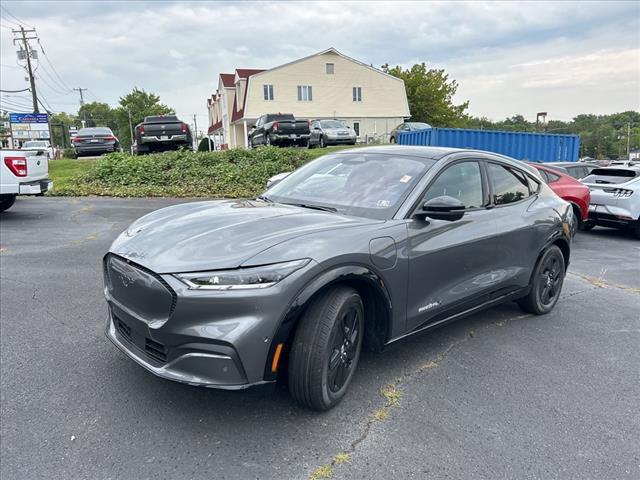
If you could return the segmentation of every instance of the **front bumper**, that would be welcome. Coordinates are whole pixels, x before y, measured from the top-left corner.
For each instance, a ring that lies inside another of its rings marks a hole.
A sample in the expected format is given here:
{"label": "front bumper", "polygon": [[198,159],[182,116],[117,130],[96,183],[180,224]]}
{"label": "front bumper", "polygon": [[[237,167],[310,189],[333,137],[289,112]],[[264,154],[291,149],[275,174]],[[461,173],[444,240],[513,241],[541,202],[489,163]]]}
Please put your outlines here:
{"label": "front bumper", "polygon": [[329,144],[351,144],[356,142],[357,138],[354,136],[327,136],[326,139],[326,143]]}
{"label": "front bumper", "polygon": [[20,183],[19,186],[19,195],[39,195],[43,194],[52,189],[53,185],[53,181],[49,179],[44,179],[35,181]]}
{"label": "front bumper", "polygon": [[[296,281],[307,267],[299,270],[272,287],[260,289],[218,291],[192,290],[171,275],[160,275],[119,256],[108,254],[105,258],[105,294],[109,311],[106,335],[117,347],[138,364],[158,376],[186,384],[225,389],[241,389],[275,381],[275,375],[266,370],[275,347],[275,339],[281,323],[298,288]],[[110,262],[109,258],[116,258],[115,267]]]}

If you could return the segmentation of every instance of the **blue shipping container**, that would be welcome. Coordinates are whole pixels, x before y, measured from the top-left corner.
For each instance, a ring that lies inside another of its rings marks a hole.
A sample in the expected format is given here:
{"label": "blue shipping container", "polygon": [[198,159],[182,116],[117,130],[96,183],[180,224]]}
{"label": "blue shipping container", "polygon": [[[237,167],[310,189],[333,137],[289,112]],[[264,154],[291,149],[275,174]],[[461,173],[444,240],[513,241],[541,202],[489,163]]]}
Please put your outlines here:
{"label": "blue shipping container", "polygon": [[400,132],[397,143],[405,145],[450,147],[489,151],[509,156],[516,159],[540,162],[577,161],[579,156],[580,142],[580,137],[576,135],[553,134],[505,131],[440,128],[433,128],[408,132]]}

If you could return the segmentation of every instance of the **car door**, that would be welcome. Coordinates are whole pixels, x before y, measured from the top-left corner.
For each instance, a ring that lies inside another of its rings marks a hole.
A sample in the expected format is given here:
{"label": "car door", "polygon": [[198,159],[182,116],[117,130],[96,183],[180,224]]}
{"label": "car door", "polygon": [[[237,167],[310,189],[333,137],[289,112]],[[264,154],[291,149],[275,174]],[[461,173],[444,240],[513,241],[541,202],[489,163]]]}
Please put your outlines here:
{"label": "car door", "polygon": [[408,253],[409,265],[407,303],[407,332],[440,322],[459,311],[463,311],[486,301],[499,280],[496,265],[501,252],[495,246],[496,227],[489,204],[488,184],[482,160],[462,159],[448,164],[426,188],[416,208],[420,208],[424,202],[436,197],[445,195],[461,201],[465,208],[462,218],[452,221],[423,218],[412,216],[408,221]]}
{"label": "car door", "polygon": [[319,137],[321,133],[320,126],[320,122],[318,121],[313,121],[311,124],[310,140],[310,144],[315,145],[319,144]]}
{"label": "car door", "polygon": [[[545,241],[544,235],[548,234],[548,208],[536,208],[538,197],[539,183],[522,170],[509,164],[492,160],[486,162],[486,170],[491,192],[490,206],[496,225],[496,234],[494,238],[494,248],[501,253],[497,260],[497,267],[502,273],[503,277],[498,287],[505,292],[528,286],[530,279],[530,275],[542,245]],[[550,184],[560,177],[549,172],[541,172]]]}

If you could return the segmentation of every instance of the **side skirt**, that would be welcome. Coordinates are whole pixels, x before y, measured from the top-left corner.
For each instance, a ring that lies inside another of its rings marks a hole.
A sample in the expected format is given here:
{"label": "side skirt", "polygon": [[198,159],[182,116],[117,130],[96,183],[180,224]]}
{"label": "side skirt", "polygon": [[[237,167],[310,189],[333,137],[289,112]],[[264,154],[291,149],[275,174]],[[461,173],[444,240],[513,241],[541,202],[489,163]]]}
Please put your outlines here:
{"label": "side skirt", "polygon": [[388,341],[384,346],[387,346],[398,341],[414,335],[420,333],[430,330],[471,315],[485,309],[523,297],[529,292],[529,286],[515,291],[486,301],[482,303],[459,312],[443,317],[436,321],[432,321],[412,331]]}

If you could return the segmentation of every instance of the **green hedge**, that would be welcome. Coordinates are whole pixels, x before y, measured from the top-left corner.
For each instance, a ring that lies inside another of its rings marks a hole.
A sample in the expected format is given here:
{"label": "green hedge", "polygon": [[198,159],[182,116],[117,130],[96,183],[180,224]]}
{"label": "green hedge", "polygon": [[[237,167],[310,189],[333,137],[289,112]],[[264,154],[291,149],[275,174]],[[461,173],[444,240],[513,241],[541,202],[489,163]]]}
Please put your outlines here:
{"label": "green hedge", "polygon": [[204,152],[177,151],[135,157],[125,153],[112,153],[95,160],[86,170],[58,187],[54,185],[53,195],[98,195],[139,197],[144,196],[206,197],[233,198],[254,196],[264,190],[267,179],[280,172],[294,170],[321,152],[290,148],[263,147],[253,150],[235,149],[226,151]]}

